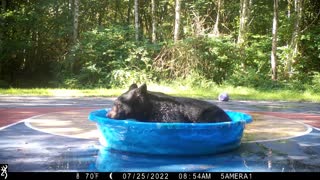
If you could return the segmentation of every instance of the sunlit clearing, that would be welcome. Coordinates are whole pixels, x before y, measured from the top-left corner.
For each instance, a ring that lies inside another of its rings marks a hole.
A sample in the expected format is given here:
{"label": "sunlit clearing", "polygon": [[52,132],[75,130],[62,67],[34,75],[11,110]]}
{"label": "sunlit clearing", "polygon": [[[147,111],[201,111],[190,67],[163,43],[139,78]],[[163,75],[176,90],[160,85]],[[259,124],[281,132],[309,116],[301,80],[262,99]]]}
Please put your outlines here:
{"label": "sunlit clearing", "polygon": [[47,91],[49,91],[51,95],[56,96],[84,96],[84,93],[83,95],[82,91],[74,89],[70,90],[66,89],[50,89]]}

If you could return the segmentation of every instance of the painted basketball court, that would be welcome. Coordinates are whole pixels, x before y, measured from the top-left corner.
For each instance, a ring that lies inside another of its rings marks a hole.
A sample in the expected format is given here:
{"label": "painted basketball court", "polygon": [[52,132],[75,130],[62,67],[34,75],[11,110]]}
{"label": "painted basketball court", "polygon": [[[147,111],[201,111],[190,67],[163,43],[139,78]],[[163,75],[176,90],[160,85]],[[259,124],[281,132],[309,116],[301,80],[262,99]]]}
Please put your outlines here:
{"label": "painted basketball court", "polygon": [[244,112],[253,116],[253,122],[246,125],[240,148],[230,152],[207,156],[174,157],[170,156],[153,156],[105,150],[100,145],[98,141],[99,133],[94,123],[88,120],[88,115],[90,111],[112,107],[113,98],[102,98],[42,97],[34,97],[22,96],[18,97],[0,96],[0,164],[9,164],[9,171],[88,171],[172,171],[176,172],[185,171],[245,171],[254,172],[258,171],[295,172],[320,172],[320,104],[314,103],[301,103],[254,101],[247,101],[213,102],[224,109]]}

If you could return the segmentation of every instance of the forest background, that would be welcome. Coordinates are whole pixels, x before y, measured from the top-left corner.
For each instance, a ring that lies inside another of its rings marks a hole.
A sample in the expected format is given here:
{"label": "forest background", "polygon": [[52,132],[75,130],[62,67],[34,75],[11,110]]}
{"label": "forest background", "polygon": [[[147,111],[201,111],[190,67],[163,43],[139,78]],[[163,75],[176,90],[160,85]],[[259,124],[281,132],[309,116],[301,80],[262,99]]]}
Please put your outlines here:
{"label": "forest background", "polygon": [[202,93],[209,89],[215,89],[216,93],[225,89],[236,92],[238,87],[257,90],[256,97],[262,90],[274,93],[279,90],[295,92],[287,96],[298,96],[306,92],[311,98],[320,93],[320,1],[314,0],[161,0],[123,0],[119,1],[109,0],[0,0],[0,87],[3,91],[12,88],[71,88],[83,89],[106,88],[111,89],[126,87],[133,82],[140,83],[160,84],[170,87],[184,87],[201,89]]}

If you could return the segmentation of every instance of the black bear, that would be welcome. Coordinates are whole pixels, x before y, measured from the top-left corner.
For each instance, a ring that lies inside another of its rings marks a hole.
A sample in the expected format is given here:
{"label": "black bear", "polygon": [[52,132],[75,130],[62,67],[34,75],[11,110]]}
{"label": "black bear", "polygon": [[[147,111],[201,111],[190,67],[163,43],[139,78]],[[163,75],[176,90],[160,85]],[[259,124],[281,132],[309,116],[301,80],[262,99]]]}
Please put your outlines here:
{"label": "black bear", "polygon": [[137,121],[150,122],[180,122],[195,123],[222,122],[226,122],[231,121],[230,117],[220,108],[213,104],[208,102],[190,98],[175,97],[164,94],[163,93],[148,91],[145,83],[139,87],[135,84],[132,84],[127,92],[123,94],[116,99],[112,108],[107,114],[107,117],[120,120],[127,119],[136,119]]}

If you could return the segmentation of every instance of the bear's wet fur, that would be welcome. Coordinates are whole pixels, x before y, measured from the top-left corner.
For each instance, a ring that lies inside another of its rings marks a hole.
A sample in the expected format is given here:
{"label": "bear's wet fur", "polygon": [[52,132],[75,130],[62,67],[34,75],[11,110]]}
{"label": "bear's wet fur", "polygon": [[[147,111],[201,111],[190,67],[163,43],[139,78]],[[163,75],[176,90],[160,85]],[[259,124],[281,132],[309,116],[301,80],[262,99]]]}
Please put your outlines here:
{"label": "bear's wet fur", "polygon": [[173,122],[196,123],[202,123],[225,122],[231,121],[230,117],[220,108],[213,104],[208,102],[190,98],[176,97],[167,95],[163,93],[157,92],[148,91],[146,83],[139,87],[135,84],[132,84],[129,88],[129,90],[120,96],[116,99],[112,108],[107,114],[107,117],[120,120],[129,119],[136,119],[137,121],[150,122]]}

